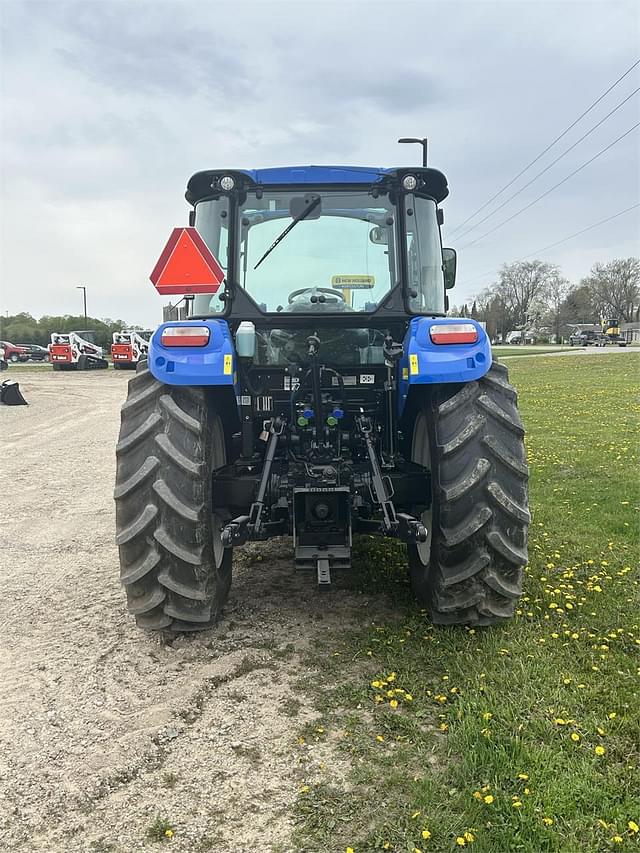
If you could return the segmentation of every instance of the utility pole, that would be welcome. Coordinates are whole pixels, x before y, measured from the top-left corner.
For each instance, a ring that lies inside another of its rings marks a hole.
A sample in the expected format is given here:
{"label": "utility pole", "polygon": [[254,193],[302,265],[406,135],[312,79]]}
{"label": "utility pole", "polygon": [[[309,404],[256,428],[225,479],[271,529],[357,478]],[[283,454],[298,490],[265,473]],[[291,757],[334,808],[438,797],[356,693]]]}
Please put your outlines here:
{"label": "utility pole", "polygon": [[82,289],[83,291],[83,303],[84,311],[85,327],[87,324],[87,311],[86,290],[86,286],[77,286],[76,290],[77,289]]}

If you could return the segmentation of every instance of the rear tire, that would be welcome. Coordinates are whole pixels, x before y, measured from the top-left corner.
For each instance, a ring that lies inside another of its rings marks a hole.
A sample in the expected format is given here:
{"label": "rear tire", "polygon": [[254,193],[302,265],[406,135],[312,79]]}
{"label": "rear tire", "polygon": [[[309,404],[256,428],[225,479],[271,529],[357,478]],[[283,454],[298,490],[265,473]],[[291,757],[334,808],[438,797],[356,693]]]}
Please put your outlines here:
{"label": "rear tire", "polygon": [[530,517],[528,507],[528,473],[523,426],[516,406],[517,393],[508,382],[508,368],[494,362],[488,373],[478,381],[459,386],[438,386],[425,401],[415,416],[411,454],[413,461],[430,468],[432,479],[432,508],[423,521],[431,529],[430,542],[408,548],[411,584],[418,601],[427,608],[433,622],[440,624],[491,625],[510,618],[522,593],[522,568],[527,562],[527,534]]}
{"label": "rear tire", "polygon": [[202,630],[214,625],[228,596],[231,580],[232,551],[222,547],[220,536],[222,521],[211,514],[213,472],[226,463],[227,454],[222,420],[215,410],[215,397],[201,388],[169,386],[155,380],[148,369],[146,361],[140,361],[136,376],[130,380],[128,397],[122,408],[120,436],[116,451],[117,459],[115,496],[117,542],[120,554],[121,580],[126,589],[128,608],[141,628],[150,630],[189,631]]}

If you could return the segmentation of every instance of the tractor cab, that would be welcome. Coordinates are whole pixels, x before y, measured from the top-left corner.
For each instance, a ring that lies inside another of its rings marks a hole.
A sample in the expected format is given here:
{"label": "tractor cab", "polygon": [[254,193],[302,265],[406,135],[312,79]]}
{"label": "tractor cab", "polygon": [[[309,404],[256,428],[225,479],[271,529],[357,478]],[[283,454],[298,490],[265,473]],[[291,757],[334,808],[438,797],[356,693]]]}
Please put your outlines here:
{"label": "tractor cab", "polygon": [[194,296],[191,313],[195,318],[224,314],[265,325],[299,325],[306,314],[314,324],[324,319],[341,327],[367,328],[412,315],[445,313],[445,285],[438,204],[448,195],[446,179],[439,171],[426,168],[409,170],[314,166],[243,171],[208,171],[195,174],[189,182],[186,197],[194,206],[192,222],[225,272],[224,291]]}

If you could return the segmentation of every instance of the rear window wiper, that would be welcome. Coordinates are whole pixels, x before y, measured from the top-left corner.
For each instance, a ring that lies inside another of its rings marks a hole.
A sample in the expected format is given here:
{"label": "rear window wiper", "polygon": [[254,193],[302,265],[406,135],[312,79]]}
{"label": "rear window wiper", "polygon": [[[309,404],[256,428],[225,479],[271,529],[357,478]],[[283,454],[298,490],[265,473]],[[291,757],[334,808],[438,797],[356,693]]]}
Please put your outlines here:
{"label": "rear window wiper", "polygon": [[318,196],[299,214],[293,220],[287,227],[276,239],[261,257],[254,267],[255,271],[266,258],[275,248],[289,233],[295,226],[299,222],[303,220],[317,207],[321,200],[321,196]]}

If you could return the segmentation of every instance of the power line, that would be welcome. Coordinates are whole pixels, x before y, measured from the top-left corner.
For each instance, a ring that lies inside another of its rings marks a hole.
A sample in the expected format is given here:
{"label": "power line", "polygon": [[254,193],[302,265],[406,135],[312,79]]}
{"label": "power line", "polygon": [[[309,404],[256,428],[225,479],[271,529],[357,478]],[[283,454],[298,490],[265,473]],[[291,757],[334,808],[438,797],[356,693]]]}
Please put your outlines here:
{"label": "power line", "polygon": [[537,162],[559,141],[589,113],[599,103],[629,74],[640,64],[640,59],[638,59],[600,96],[541,152],[512,179],[499,190],[487,201],[458,226],[454,229],[452,233],[462,228],[514,183],[532,166]]}
{"label": "power line", "polygon": [[[604,219],[590,225],[560,240],[534,251],[510,263],[517,263],[556,247],[599,226],[607,223],[633,210],[640,208],[640,202],[639,202]],[[498,270],[492,269],[476,276],[464,283],[469,284],[488,275],[492,275]]]}
{"label": "power line", "polygon": [[528,204],[480,236],[460,248],[460,249],[467,248],[482,240],[533,206],[591,163],[605,153],[624,138],[640,126],[640,122],[638,122],[599,152],[578,167],[568,175]]}
{"label": "power line", "polygon": [[519,260],[523,260],[542,253],[558,246],[592,229],[609,222],[635,209],[640,208],[640,202],[617,213],[578,231],[554,243],[550,244],[527,255]]}
{"label": "power line", "polygon": [[581,137],[535,176],[484,217],[461,234],[457,235],[456,240],[462,239],[469,233],[493,216],[543,175],[565,156],[574,149],[585,139],[606,121],[635,95],[640,91],[640,87],[638,87],[597,123],[593,126]]}

